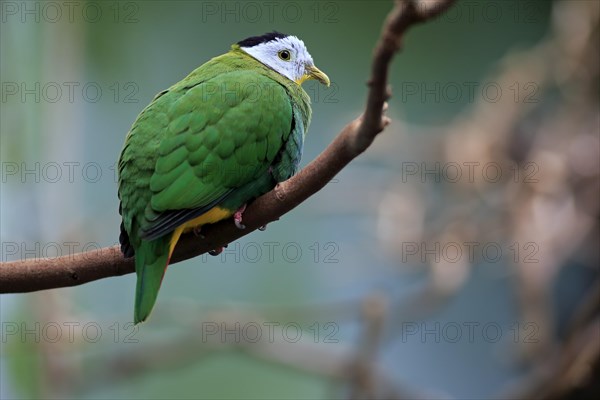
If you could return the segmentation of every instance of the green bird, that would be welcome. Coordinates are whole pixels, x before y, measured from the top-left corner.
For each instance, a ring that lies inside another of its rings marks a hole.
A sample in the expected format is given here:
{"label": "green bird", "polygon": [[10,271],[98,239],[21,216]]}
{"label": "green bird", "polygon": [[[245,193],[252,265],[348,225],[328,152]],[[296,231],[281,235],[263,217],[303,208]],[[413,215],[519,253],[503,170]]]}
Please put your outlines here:
{"label": "green bird", "polygon": [[331,80],[316,67],[303,42],[294,36],[273,32],[260,36],[250,37],[231,46],[230,51],[205,63],[179,82],[159,93],[139,115],[128,133],[118,162],[120,211],[122,218],[120,239],[121,249],[126,257],[134,256],[137,279],[134,312],[135,324],[146,320],[154,305],[170,258],[181,234],[233,216],[236,226],[243,230],[242,215],[247,203],[272,189],[277,183],[288,179],[297,172],[302,153],[304,137],[311,119],[310,98],[300,85],[307,79],[315,79],[328,86]]}

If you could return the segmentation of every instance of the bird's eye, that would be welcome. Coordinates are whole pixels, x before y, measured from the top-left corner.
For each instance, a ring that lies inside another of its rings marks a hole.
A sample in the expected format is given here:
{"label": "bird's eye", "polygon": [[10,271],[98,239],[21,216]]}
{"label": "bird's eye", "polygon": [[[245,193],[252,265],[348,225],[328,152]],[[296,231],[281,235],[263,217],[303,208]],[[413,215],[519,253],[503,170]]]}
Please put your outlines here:
{"label": "bird's eye", "polygon": [[278,54],[279,58],[284,61],[289,61],[291,57],[291,55],[289,51],[287,50],[281,50],[283,51],[279,51]]}

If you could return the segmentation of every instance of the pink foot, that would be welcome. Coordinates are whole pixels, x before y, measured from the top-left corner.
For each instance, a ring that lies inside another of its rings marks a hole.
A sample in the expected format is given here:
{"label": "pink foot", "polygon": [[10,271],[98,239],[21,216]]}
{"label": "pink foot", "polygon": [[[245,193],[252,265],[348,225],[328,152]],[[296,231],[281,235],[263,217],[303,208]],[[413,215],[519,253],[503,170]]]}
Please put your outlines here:
{"label": "pink foot", "polygon": [[225,247],[226,249],[227,247],[227,245],[225,245],[209,251],[209,255],[214,256],[216,256],[222,253]]}
{"label": "pink foot", "polygon": [[243,204],[234,214],[234,222],[237,228],[240,229],[245,229],[246,227],[242,223],[242,215],[246,208],[246,204]]}

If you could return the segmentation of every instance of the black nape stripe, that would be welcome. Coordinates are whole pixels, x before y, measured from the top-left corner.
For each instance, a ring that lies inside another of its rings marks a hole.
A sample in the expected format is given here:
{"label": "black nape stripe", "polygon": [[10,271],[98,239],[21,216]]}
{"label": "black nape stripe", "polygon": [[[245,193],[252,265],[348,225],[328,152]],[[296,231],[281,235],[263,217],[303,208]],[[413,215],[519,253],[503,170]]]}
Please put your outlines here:
{"label": "black nape stripe", "polygon": [[256,36],[247,38],[237,43],[241,47],[252,47],[264,43],[268,42],[275,39],[279,39],[287,37],[288,35],[275,31],[259,36]]}

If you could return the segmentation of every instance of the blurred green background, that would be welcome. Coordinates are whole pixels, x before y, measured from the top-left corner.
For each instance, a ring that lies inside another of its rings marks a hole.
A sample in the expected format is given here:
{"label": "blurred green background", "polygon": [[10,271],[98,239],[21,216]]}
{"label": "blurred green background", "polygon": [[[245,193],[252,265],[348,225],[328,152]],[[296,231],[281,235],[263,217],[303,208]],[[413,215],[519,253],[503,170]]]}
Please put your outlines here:
{"label": "blurred green background", "polygon": [[[263,232],[251,233],[217,257],[202,256],[169,268],[152,319],[138,328],[131,327],[135,278],[131,275],[40,293],[1,296],[0,398],[325,398],[406,396],[476,398],[511,394],[565,338],[572,314],[597,279],[597,143],[597,65],[586,58],[597,43],[598,13],[593,1],[481,1],[459,2],[448,14],[411,29],[391,69],[390,127],[328,186]],[[313,121],[304,147],[303,166],[323,150],[341,128],[363,111],[372,51],[392,1],[309,1],[277,2],[203,1],[141,1],[73,2],[1,1],[1,223],[2,261],[67,254],[117,244],[119,222],[114,166],[130,124],[153,96],[241,39],[275,30],[303,38],[318,67],[334,82],[329,89],[308,81],[305,86],[313,101]],[[260,344],[250,343],[258,324],[265,339],[269,332],[264,322],[273,323],[275,340]],[[205,340],[208,330],[227,320],[235,333],[209,335],[217,344]],[[482,168],[490,163],[500,167],[501,178]],[[359,373],[344,365],[376,365]],[[381,310],[384,328],[376,329],[379,321],[371,309]],[[466,242],[479,243],[471,258]],[[474,179],[468,179],[468,165],[474,165]],[[457,164],[463,177],[455,179]]]}

